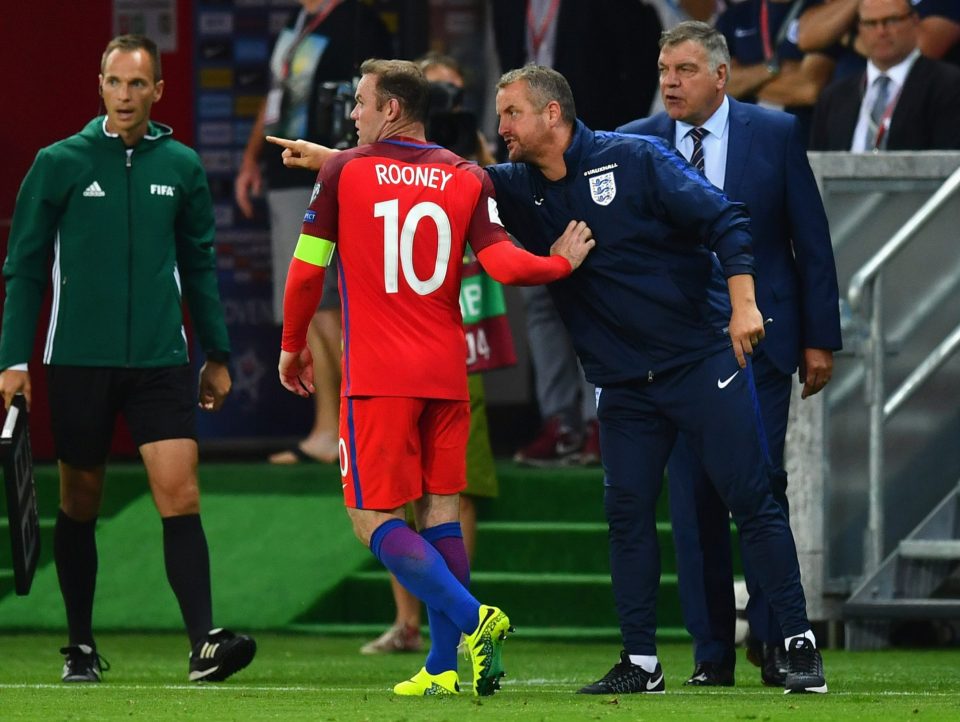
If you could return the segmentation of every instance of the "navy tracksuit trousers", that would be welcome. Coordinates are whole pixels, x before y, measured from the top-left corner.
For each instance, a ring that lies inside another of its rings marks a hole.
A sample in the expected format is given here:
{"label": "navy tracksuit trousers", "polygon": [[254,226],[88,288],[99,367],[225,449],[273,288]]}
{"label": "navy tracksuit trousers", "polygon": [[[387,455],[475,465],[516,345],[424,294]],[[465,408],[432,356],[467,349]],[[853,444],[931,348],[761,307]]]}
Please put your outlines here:
{"label": "navy tracksuit trousers", "polygon": [[[668,463],[671,520],[677,558],[679,591],[685,626],[694,639],[694,661],[735,665],[735,634],[736,614],[732,578],[733,574],[728,510],[707,476],[702,464],[684,435],[680,433]],[[754,355],[752,366],[764,428],[769,446],[773,496],[789,519],[789,509],[786,495],[787,477],[783,465],[784,448],[793,376],[778,370],[760,347]],[[769,644],[782,644],[783,634],[752,569],[745,562],[744,570],[749,596],[747,615],[752,635]]]}
{"label": "navy tracksuit trousers", "polygon": [[630,654],[655,654],[656,602],[660,573],[660,560],[655,521],[656,500],[661,490],[663,472],[679,431],[683,433],[737,524],[743,544],[744,561],[754,573],[786,635],[799,634],[809,629],[795,545],[786,517],[771,493],[769,457],[751,367],[740,369],[729,347],[700,361],[671,370],[653,379],[605,386],[599,393],[598,409],[605,480],[605,507],[608,521],[613,588],[625,649]]}

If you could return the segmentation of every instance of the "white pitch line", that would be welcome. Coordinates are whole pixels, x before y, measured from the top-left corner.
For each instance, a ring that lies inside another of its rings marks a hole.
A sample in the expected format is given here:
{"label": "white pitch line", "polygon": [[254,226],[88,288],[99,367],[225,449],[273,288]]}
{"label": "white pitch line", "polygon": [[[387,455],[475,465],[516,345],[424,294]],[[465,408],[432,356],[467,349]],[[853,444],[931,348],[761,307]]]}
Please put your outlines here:
{"label": "white pitch line", "polygon": [[[0,683],[0,689],[74,690],[83,689],[128,690],[132,691],[155,690],[214,692],[314,692],[318,693],[329,692],[371,692],[371,687],[318,687],[296,686],[268,686],[203,684],[179,685],[156,685],[116,684],[107,682],[98,684],[68,683],[14,684]],[[382,691],[390,691],[391,687],[384,687]]]}
{"label": "white pitch line", "polygon": [[[0,683],[0,689],[18,690],[63,690],[73,692],[79,689],[91,690],[96,689],[133,691],[158,690],[210,692],[276,692],[317,693],[342,692],[349,693],[390,692],[390,686],[379,689],[368,687],[319,687],[301,686],[223,685],[193,684],[189,685],[157,685],[115,684],[107,682],[102,684],[77,684],[53,683],[31,684]],[[829,691],[828,696],[858,696],[920,698],[959,698],[960,694],[947,692],[903,692],[893,691],[871,692],[840,691]],[[515,687],[537,687],[549,692],[564,691],[575,692],[573,684],[550,682],[539,680],[513,680],[509,685]],[[730,691],[716,696],[733,696],[737,694],[756,697],[777,694],[766,689]],[[704,698],[703,692],[691,690],[668,690],[667,695]],[[501,692],[509,694],[509,686]],[[607,695],[628,697],[632,695]]]}

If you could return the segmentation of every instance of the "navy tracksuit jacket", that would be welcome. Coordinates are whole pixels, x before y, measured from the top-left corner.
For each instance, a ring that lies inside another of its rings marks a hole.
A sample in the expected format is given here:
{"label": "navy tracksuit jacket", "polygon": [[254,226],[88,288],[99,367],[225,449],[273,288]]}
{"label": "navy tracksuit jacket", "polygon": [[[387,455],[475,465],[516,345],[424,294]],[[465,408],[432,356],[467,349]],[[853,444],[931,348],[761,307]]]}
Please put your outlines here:
{"label": "navy tracksuit jacket", "polygon": [[566,178],[553,183],[528,164],[503,164],[487,168],[495,184],[501,217],[507,229],[530,251],[544,256],[571,219],[586,220],[598,242],[580,269],[567,279],[550,285],[554,300],[569,329],[588,380],[599,386],[648,376],[704,357],[730,344],[725,331],[731,311],[724,276],[753,272],[748,219],[744,205],[732,203],[661,139],[591,131],[578,121],[572,144],[564,155],[568,170]]}
{"label": "navy tracksuit jacket", "polygon": [[598,243],[577,272],[549,287],[588,377],[597,387],[613,588],[626,652],[633,654],[655,654],[655,611],[660,569],[654,513],[664,468],[678,430],[685,431],[738,524],[745,548],[788,636],[809,629],[793,539],[784,515],[770,494],[769,459],[750,368],[739,370],[727,335],[730,307],[725,276],[754,272],[746,207],[728,199],[661,139],[591,131],[578,121],[565,155],[567,176],[553,183],[528,163],[490,166],[503,225],[529,250],[544,256],[570,220],[584,220]]}

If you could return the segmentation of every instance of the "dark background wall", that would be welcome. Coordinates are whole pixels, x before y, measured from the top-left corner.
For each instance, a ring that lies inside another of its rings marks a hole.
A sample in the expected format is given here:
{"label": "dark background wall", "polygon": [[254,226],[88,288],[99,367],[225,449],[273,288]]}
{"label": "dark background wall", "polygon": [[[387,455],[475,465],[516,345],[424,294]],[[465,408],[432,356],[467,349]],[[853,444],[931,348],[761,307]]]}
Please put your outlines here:
{"label": "dark background wall", "polygon": [[[0,17],[0,69],[5,80],[3,111],[0,115],[0,151],[4,160],[0,176],[0,258],[5,258],[11,218],[19,185],[39,149],[76,132],[102,110],[96,88],[100,54],[113,34],[114,0],[82,0],[76,3],[59,0],[28,0],[24,2],[6,2]],[[476,43],[482,11],[482,1],[450,3],[422,0],[372,0],[396,37],[400,57],[415,57],[431,46],[448,52],[462,45],[467,49],[456,53],[471,66],[482,62],[481,46]],[[154,109],[152,117],[173,127],[176,139],[195,147],[197,72],[194,54],[197,0],[177,0],[177,51],[161,55],[166,86],[164,96]],[[49,305],[47,297],[30,367],[35,391],[31,424],[36,457],[53,458],[43,366],[40,362]],[[113,452],[128,455],[135,452],[122,422]],[[210,4],[230,11],[234,4],[226,0]],[[275,9],[278,3],[264,2],[265,6]],[[5,295],[0,291],[0,309]],[[465,43],[466,36],[475,42]]]}

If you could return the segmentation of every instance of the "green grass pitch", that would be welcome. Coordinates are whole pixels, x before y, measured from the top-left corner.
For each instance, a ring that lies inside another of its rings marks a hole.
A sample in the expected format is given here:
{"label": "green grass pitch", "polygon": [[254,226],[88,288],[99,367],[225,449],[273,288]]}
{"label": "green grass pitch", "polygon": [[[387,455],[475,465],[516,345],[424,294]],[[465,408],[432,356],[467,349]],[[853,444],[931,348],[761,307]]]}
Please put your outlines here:
{"label": "green grass pitch", "polygon": [[[0,636],[0,720],[293,720],[449,722],[531,720],[698,720],[721,721],[878,720],[960,720],[960,652],[953,650],[892,650],[859,654],[827,650],[824,656],[830,691],[829,695],[789,696],[760,685],[758,671],[739,656],[736,688],[703,691],[681,686],[692,666],[687,644],[661,645],[660,653],[667,679],[667,695],[578,696],[576,688],[602,675],[616,660],[619,651],[611,644],[524,641],[521,629],[505,646],[506,679],[497,695],[478,699],[466,694],[456,698],[396,698],[390,691],[392,684],[413,674],[422,664],[421,654],[365,657],[356,652],[364,639],[270,634],[257,635],[259,651],[252,665],[224,683],[201,685],[187,683],[187,645],[180,635],[100,634],[99,649],[113,664],[102,685],[65,685],[59,682],[61,635],[9,634]],[[461,661],[460,678],[469,681],[469,662]]]}

